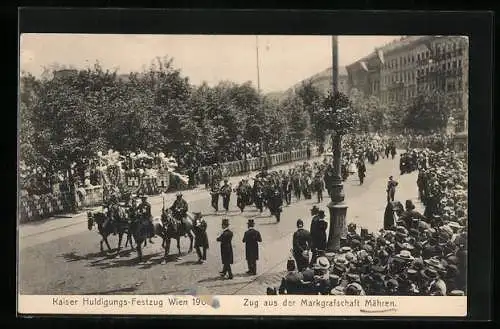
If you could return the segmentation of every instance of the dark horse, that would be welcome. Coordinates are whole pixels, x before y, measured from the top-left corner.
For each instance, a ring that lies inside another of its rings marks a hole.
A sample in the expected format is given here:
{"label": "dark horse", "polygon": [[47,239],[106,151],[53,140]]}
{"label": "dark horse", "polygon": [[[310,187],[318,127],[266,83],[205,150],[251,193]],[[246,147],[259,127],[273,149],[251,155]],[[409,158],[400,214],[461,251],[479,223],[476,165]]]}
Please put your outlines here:
{"label": "dark horse", "polygon": [[153,236],[160,236],[164,241],[165,237],[164,234],[165,230],[161,221],[157,218],[153,219],[153,232],[151,232],[151,226],[148,220],[143,218],[136,218],[131,219],[129,231],[133,238],[136,243],[136,248],[138,255],[138,261],[142,263],[143,257],[143,248],[146,244],[147,239]]}
{"label": "dark horse", "polygon": [[118,257],[121,247],[122,239],[124,234],[129,234],[129,230],[127,218],[126,214],[124,210],[120,208],[118,211],[119,220],[110,221],[105,213],[99,211],[94,213],[90,212],[87,213],[88,221],[88,229],[91,230],[97,224],[97,229],[102,238],[100,242],[100,247],[101,253],[103,250],[103,241],[108,248],[108,252],[112,252],[110,245],[108,241],[108,236],[113,233],[117,232],[119,238],[117,252]]}
{"label": "dark horse", "polygon": [[182,220],[182,224],[179,225],[173,215],[172,211],[169,209],[162,211],[161,221],[163,225],[163,235],[162,233],[163,241],[162,247],[163,246],[165,250],[165,262],[169,255],[171,239],[175,239],[177,242],[178,254],[177,258],[179,261],[181,255],[180,244],[180,238],[187,235],[190,241],[188,253],[191,253],[193,249],[193,243],[194,235],[192,230],[194,221],[194,215],[187,213],[187,216]]}

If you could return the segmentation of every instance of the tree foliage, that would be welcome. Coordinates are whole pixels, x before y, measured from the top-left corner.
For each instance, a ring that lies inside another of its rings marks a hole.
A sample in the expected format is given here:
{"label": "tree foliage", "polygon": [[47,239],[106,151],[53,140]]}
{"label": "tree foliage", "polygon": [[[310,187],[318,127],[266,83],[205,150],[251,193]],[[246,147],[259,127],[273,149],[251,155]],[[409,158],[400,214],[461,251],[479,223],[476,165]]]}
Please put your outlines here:
{"label": "tree foliage", "polygon": [[324,99],[316,114],[316,119],[320,124],[320,128],[324,131],[332,131],[334,134],[343,135],[353,132],[359,127],[360,116],[358,112],[354,110],[348,97],[340,92],[336,92],[335,94],[329,93]]}
{"label": "tree foliage", "polygon": [[428,133],[431,132],[442,132],[446,127],[452,111],[452,100],[450,96],[438,91],[432,91],[418,96],[414,100],[408,107],[403,120],[404,127],[415,131]]}
{"label": "tree foliage", "polygon": [[[264,96],[249,82],[240,84],[224,81],[212,87],[205,83],[194,87],[180,70],[176,69],[170,57],[155,58],[149,67],[140,72],[134,72],[125,77],[118,75],[116,71],[105,70],[98,64],[83,70],[75,70],[65,75],[55,75],[49,72],[67,68],[54,64],[39,78],[23,73],[21,79],[20,110],[20,134],[21,160],[32,166],[40,166],[49,171],[67,170],[72,164],[82,162],[95,156],[97,152],[112,149],[123,153],[140,151],[170,153],[179,158],[204,152],[223,154],[249,143],[277,143],[290,148],[311,134],[311,115],[318,97],[312,92],[306,93],[300,97],[296,95],[280,103]],[[307,98],[310,93],[313,97]]]}

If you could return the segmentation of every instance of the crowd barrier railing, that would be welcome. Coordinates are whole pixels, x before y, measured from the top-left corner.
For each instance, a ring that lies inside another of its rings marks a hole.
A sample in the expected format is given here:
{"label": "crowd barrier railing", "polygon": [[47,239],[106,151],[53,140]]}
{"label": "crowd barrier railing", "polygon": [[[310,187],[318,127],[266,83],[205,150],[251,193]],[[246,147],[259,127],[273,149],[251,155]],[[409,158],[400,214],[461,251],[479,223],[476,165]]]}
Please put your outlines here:
{"label": "crowd barrier railing", "polygon": [[[307,159],[307,149],[300,149],[291,151],[271,154],[266,157],[252,158],[246,160],[246,167],[245,164],[245,160],[232,161],[220,164],[224,176],[231,176],[259,170],[266,164],[269,166],[274,166],[286,163]],[[205,173],[211,172],[210,167],[201,167],[198,172],[198,176],[201,177]],[[318,156],[318,149],[315,147],[310,149],[312,157]]]}

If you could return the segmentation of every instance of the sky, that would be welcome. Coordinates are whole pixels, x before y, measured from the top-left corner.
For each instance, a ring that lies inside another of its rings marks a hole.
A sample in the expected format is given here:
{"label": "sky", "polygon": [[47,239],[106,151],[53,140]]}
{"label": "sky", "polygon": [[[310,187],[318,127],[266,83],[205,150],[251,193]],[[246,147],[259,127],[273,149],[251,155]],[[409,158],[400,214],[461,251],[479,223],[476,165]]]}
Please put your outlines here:
{"label": "sky", "polygon": [[[331,67],[331,36],[294,36],[208,35],[137,35],[73,34],[22,34],[20,42],[20,71],[25,71],[40,76],[44,68],[56,63],[65,67],[84,68],[98,61],[106,69],[117,69],[119,74],[127,74],[132,71],[141,71],[147,67],[155,57],[172,56],[174,67],[179,68],[184,76],[188,76],[191,83],[196,85],[206,82],[212,86],[223,80],[228,80],[238,83],[250,81],[257,87],[257,56],[256,45],[258,44],[260,83],[261,90],[265,92],[284,91],[298,82]],[[338,36],[339,66],[345,66],[373,52],[375,47],[381,46],[402,36]]]}

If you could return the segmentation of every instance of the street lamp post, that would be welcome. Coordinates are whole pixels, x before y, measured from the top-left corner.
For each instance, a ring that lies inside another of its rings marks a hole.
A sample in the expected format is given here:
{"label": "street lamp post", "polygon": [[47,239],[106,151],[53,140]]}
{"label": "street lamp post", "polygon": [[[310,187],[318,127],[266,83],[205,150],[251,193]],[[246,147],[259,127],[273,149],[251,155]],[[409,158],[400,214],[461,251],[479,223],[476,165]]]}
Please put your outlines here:
{"label": "street lamp post", "polygon": [[[329,189],[331,192],[331,201],[328,205],[330,216],[329,231],[327,247],[327,251],[332,252],[339,250],[341,237],[345,236],[347,232],[346,215],[348,206],[344,203],[345,195],[343,190],[343,186],[341,174],[342,142],[342,136],[340,132],[334,132],[332,137],[333,159],[333,179],[331,180]],[[332,36],[332,86],[333,95],[335,95],[337,91],[338,71],[338,43],[337,36]]]}

